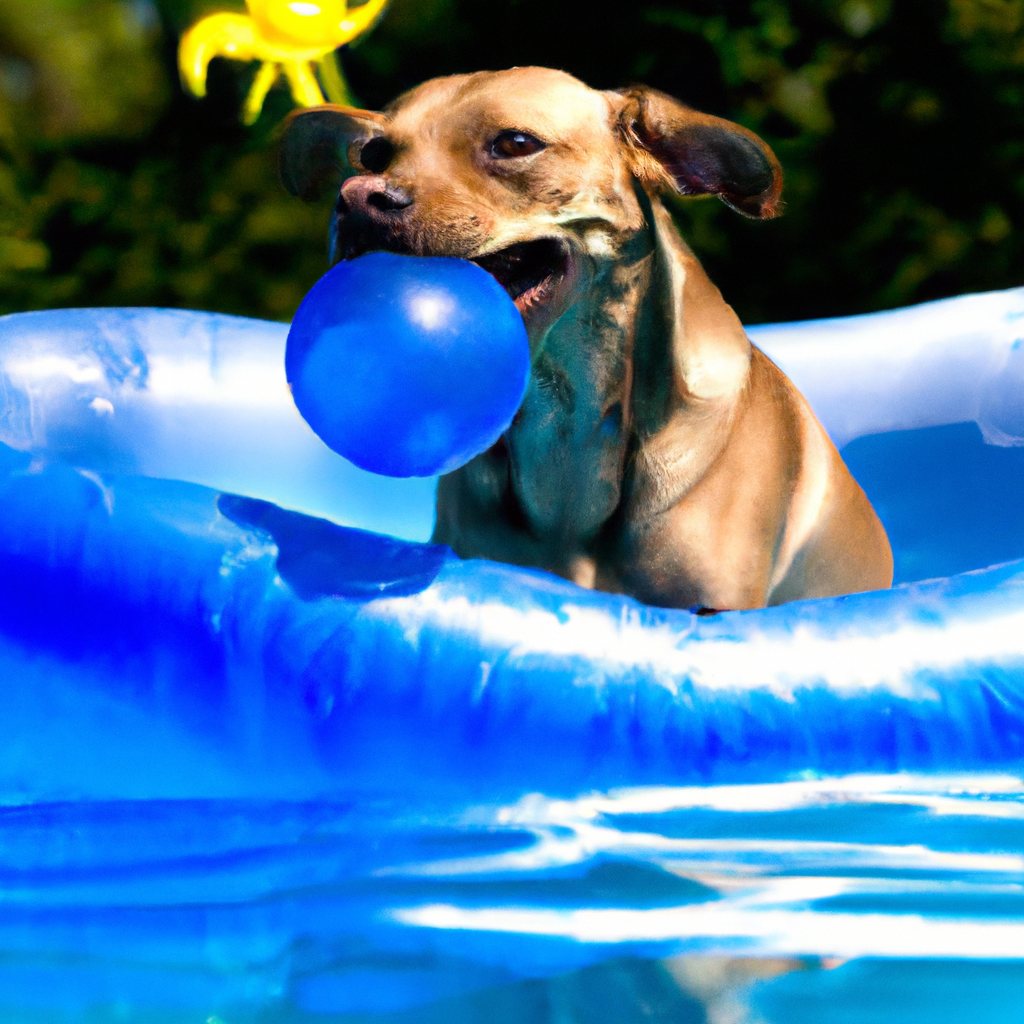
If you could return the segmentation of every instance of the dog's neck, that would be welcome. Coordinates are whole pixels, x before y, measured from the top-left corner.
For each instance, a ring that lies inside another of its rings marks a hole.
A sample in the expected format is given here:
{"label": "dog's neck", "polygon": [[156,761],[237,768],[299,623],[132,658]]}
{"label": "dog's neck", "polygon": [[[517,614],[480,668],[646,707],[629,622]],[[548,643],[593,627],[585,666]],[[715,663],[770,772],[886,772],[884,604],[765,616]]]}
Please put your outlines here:
{"label": "dog's neck", "polygon": [[659,430],[658,413],[671,417],[681,409],[731,400],[743,387],[749,371],[752,350],[738,318],[715,287],[683,239],[661,201],[644,196],[647,207],[645,213],[654,242],[654,277],[641,300],[653,305],[653,322],[646,351],[639,347],[634,360],[647,362],[650,379],[636,381],[641,392],[653,398],[664,391],[664,403],[647,430],[650,434]]}
{"label": "dog's neck", "polygon": [[630,497],[634,514],[651,515],[675,504],[703,475],[724,448],[749,377],[752,349],[739,320],[679,234],[668,212],[658,199],[650,199],[647,214],[655,243],[650,286],[639,298],[638,322],[645,326],[633,351],[633,407],[632,426],[637,442],[632,467]]}
{"label": "dog's neck", "polygon": [[651,515],[672,505],[706,470],[726,443],[732,417],[749,372],[750,345],[737,318],[689,251],[661,203],[643,196],[646,226],[620,248],[616,259],[600,265],[591,287],[537,343],[527,395],[507,438],[514,488],[531,529],[556,551],[585,551],[615,515]]}

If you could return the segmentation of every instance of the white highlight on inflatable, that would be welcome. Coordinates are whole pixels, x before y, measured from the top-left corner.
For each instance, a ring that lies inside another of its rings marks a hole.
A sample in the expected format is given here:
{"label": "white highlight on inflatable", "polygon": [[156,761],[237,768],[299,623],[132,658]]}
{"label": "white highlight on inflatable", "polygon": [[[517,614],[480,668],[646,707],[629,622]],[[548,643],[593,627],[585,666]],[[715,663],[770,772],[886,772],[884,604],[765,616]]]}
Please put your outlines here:
{"label": "white highlight on inflatable", "polygon": [[102,368],[95,364],[58,355],[47,354],[29,358],[13,360],[7,365],[7,372],[13,378],[32,383],[55,377],[64,378],[73,383],[89,383],[101,380],[104,375]]}
{"label": "white highlight on inflatable", "polygon": [[[681,787],[663,786],[630,788],[582,797],[573,801],[554,801],[534,795],[498,813],[501,823],[560,821],[569,816],[587,821],[601,815],[656,814],[689,809],[709,809],[739,813],[780,811],[851,803],[920,806],[936,814],[1009,818],[1024,818],[1024,781],[1012,775],[931,776],[904,774],[896,775],[860,775],[772,783]],[[993,795],[1012,798],[992,800]]]}
{"label": "white highlight on inflatable", "polygon": [[[952,920],[905,914],[837,914],[812,911],[749,911],[716,904],[642,910],[626,909],[584,909],[568,911],[516,908],[462,908],[441,903],[392,911],[393,919],[408,925],[438,929],[483,931],[564,938],[587,943],[659,942],[700,940],[703,947],[726,941],[728,950],[789,955],[824,955],[851,958],[865,956],[906,957],[1024,958],[1024,923]],[[746,948],[737,949],[737,940],[746,940]]]}
{"label": "white highlight on inflatable", "polygon": [[821,632],[803,624],[785,635],[747,634],[742,642],[706,639],[694,647],[690,675],[696,684],[709,688],[761,687],[784,699],[792,701],[798,688],[826,680],[832,692],[883,688],[910,701],[939,700],[937,692],[914,676],[922,670],[948,674],[968,663],[990,664],[1011,661],[1024,661],[1024,612],[1017,611],[972,622],[951,617],[932,624],[889,622],[886,632]]}
{"label": "white highlight on inflatable", "polygon": [[291,400],[281,368],[265,362],[232,365],[231,374],[219,375],[209,359],[185,359],[163,355],[153,355],[149,359],[148,389],[157,400],[206,406],[213,402],[224,406],[287,407],[291,405]]}
{"label": "white highlight on inflatable", "polygon": [[616,629],[609,629],[605,612],[566,604],[559,614],[538,608],[516,607],[502,601],[476,605],[465,598],[429,590],[417,596],[414,611],[407,615],[401,599],[379,602],[376,611],[407,623],[406,638],[415,645],[423,622],[456,635],[470,631],[485,644],[506,650],[508,662],[532,655],[571,657],[587,649],[593,671],[577,678],[577,685],[603,685],[605,665],[632,666],[676,694],[684,680],[707,690],[744,688],[766,690],[784,701],[793,701],[799,688],[821,684],[826,674],[830,690],[836,693],[883,689],[911,701],[938,701],[936,690],[918,676],[923,670],[949,675],[972,662],[989,665],[1024,661],[1024,610],[972,620],[951,614],[931,623],[888,620],[842,627],[828,621],[818,628],[805,624],[775,632],[745,632],[742,639],[705,637],[693,644],[679,631],[680,621],[659,627],[626,607]]}

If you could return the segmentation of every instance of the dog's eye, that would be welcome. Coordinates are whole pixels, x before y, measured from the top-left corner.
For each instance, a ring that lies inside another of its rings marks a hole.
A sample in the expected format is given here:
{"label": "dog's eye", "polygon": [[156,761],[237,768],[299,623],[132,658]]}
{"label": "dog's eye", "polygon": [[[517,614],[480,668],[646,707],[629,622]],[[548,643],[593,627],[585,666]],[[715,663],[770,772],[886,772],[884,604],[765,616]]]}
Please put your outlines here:
{"label": "dog's eye", "polygon": [[393,144],[381,136],[376,136],[363,145],[359,154],[359,161],[363,168],[373,173],[382,173],[392,161],[395,151]]}
{"label": "dog's eye", "polygon": [[507,130],[498,134],[491,143],[490,154],[493,158],[503,159],[527,156],[545,148],[545,143],[530,134],[513,130]]}

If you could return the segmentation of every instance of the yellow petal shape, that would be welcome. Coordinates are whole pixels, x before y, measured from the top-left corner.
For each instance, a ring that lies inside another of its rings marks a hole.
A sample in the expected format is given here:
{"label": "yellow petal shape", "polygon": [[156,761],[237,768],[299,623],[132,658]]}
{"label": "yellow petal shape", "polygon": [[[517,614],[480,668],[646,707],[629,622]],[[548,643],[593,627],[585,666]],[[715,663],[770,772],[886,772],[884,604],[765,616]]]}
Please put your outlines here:
{"label": "yellow petal shape", "polygon": [[258,58],[260,48],[255,23],[245,15],[230,13],[218,13],[202,19],[183,36],[179,49],[179,67],[183,83],[195,96],[205,96],[208,65],[215,56],[222,56],[246,61]]}

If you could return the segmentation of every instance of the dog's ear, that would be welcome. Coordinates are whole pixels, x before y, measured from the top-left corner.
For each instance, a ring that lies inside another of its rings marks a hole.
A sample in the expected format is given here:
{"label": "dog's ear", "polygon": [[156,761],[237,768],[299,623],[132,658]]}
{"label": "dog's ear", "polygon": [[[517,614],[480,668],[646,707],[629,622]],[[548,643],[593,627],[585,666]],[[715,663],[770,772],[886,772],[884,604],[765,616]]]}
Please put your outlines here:
{"label": "dog's ear", "polygon": [[716,195],[739,212],[752,218],[772,218],[779,212],[783,170],[769,146],[754,133],[735,123],[699,112],[662,93],[644,86],[635,86],[618,92],[621,99],[619,126],[627,146],[632,152],[635,173],[647,183],[668,185],[684,195]]}
{"label": "dog's ear", "polygon": [[279,156],[279,169],[282,182],[290,193],[307,201],[317,201],[328,189],[336,191],[343,179],[359,172],[358,153],[364,143],[382,132],[386,119],[383,114],[332,104],[294,111],[286,121]]}

